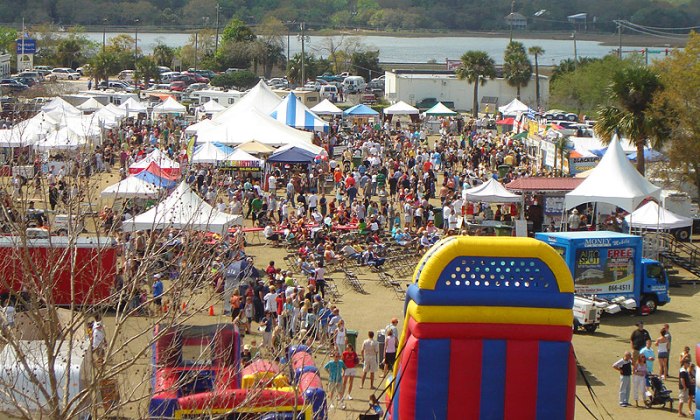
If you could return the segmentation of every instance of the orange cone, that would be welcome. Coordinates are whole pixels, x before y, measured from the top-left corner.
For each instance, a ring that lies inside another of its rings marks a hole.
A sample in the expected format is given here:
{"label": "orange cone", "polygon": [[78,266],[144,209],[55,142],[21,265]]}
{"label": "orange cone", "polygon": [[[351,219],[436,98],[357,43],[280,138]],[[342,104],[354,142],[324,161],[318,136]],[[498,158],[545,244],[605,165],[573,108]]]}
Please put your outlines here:
{"label": "orange cone", "polygon": [[181,308],[183,313],[186,312],[186,302],[183,302]]}
{"label": "orange cone", "polygon": [[209,308],[209,316],[214,316],[215,314],[214,307],[212,304]]}

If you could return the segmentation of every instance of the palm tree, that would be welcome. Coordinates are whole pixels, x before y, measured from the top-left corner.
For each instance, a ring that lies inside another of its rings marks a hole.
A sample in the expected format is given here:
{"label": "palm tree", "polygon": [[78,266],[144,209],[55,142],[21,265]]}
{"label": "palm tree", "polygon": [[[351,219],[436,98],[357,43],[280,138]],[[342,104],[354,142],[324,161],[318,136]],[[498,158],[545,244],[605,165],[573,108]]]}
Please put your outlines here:
{"label": "palm tree", "polygon": [[504,64],[503,69],[504,77],[509,85],[517,88],[517,98],[520,99],[520,95],[521,87],[526,86],[531,78],[532,74],[532,67],[523,44],[516,41],[511,41],[506,48],[504,56]]}
{"label": "palm tree", "polygon": [[540,105],[540,90],[539,75],[538,60],[538,56],[539,56],[545,53],[545,51],[542,47],[538,46],[533,46],[528,49],[528,53],[534,56],[535,65],[536,99],[536,104],[539,111]]}
{"label": "palm tree", "polygon": [[648,139],[654,148],[658,148],[668,135],[668,131],[663,120],[655,118],[652,111],[652,105],[655,95],[663,90],[663,86],[657,74],[644,65],[620,70],[613,75],[609,90],[613,105],[604,106],[598,110],[597,120],[594,130],[605,141],[609,142],[614,134],[628,137],[637,148],[637,169],[643,176],[645,171],[644,148]]}
{"label": "palm tree", "polygon": [[474,83],[473,104],[472,113],[473,117],[477,118],[479,109],[478,90],[479,84],[483,85],[487,82],[487,78],[494,79],[496,75],[495,61],[485,51],[468,51],[461,56],[462,66],[456,72],[457,77],[462,80],[465,79],[470,83]]}

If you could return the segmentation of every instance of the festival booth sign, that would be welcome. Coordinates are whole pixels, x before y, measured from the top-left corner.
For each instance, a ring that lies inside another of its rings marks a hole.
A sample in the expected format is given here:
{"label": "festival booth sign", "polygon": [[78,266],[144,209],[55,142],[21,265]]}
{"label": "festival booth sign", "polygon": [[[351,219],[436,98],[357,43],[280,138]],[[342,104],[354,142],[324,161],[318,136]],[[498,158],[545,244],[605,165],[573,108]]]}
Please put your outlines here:
{"label": "festival booth sign", "polygon": [[343,114],[343,111],[334,104],[328,99],[325,99],[310,109],[313,112],[317,115],[329,115],[334,116]]}
{"label": "festival booth sign", "polygon": [[293,92],[290,92],[275,109],[270,115],[274,119],[296,129],[312,131],[328,132],[330,128],[329,124],[321,119],[305,106]]}
{"label": "festival booth sign", "polygon": [[246,152],[237,148],[232,153],[228,154],[224,160],[219,163],[219,167],[224,170],[246,172],[261,172],[264,161],[261,159],[257,158]]}
{"label": "festival booth sign", "polygon": [[232,215],[218,211],[195,193],[186,182],[182,182],[167,198],[149,210],[143,213],[123,222],[123,231],[128,232],[140,230],[162,230],[170,228],[179,229],[187,229],[225,234],[230,227],[236,225],[242,225],[244,218],[240,215]]}
{"label": "festival booth sign", "polygon": [[159,197],[164,189],[159,186],[142,179],[142,174],[147,172],[143,172],[139,174],[130,176],[119,182],[104,189],[100,194],[103,199],[145,199],[151,199]]}
{"label": "festival booth sign", "polygon": [[180,164],[171,159],[159,149],[155,149],[141,160],[132,164],[129,168],[129,172],[132,174],[136,174],[146,169],[154,162],[161,172],[163,172],[174,179],[180,175]]}
{"label": "festival booth sign", "polygon": [[567,210],[586,203],[599,202],[611,204],[621,208],[631,213],[645,200],[649,198],[660,200],[661,188],[651,183],[634,168],[621,147],[618,137],[614,136],[605,154],[589,175],[576,189],[566,194],[565,203]]}

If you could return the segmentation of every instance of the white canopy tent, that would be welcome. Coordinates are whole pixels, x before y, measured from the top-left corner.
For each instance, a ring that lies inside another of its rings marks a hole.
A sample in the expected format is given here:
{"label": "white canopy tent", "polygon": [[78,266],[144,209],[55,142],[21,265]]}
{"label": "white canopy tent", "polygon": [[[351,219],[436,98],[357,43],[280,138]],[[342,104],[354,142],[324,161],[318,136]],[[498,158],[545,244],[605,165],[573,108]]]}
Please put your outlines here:
{"label": "white canopy tent", "polygon": [[652,184],[637,171],[628,159],[620,144],[619,140],[616,135],[612,140],[605,154],[597,165],[577,188],[565,195],[565,206],[567,210],[582,204],[592,202],[601,202],[611,204],[621,208],[631,213],[647,198],[660,199],[661,188]]}
{"label": "white canopy tent", "polygon": [[229,145],[239,145],[253,140],[266,145],[276,147],[290,144],[304,148],[318,154],[321,148],[312,144],[313,133],[301,131],[290,127],[278,121],[266,114],[256,109],[250,109],[233,115],[224,124],[203,130],[198,130],[198,141],[205,142],[216,142]]}
{"label": "white canopy tent", "polygon": [[243,150],[236,148],[233,152],[226,157],[226,161],[237,162],[252,162],[258,165],[258,166],[262,166],[263,160],[256,157]]}
{"label": "white canopy tent", "polygon": [[454,116],[458,115],[458,113],[450,109],[441,102],[439,102],[424,113],[427,116]]}
{"label": "white canopy tent", "polygon": [[127,116],[137,115],[140,113],[147,113],[147,105],[142,103],[138,101],[133,98],[129,98],[123,103],[118,107],[127,113]]}
{"label": "white canopy tent", "polygon": [[667,230],[679,228],[686,228],[693,225],[693,219],[678,215],[660,206],[655,201],[651,201],[624,217],[625,219],[632,228],[644,229]]}
{"label": "white canopy tent", "polygon": [[84,112],[94,112],[99,110],[103,108],[104,106],[93,97],[91,97],[76,107],[78,109]]}
{"label": "white canopy tent", "polygon": [[324,99],[324,100],[310,109],[313,112],[318,115],[342,115],[343,111],[334,104],[328,99]]}
{"label": "white canopy tent", "polygon": [[204,119],[187,127],[184,132],[188,135],[197,135],[200,130],[205,130],[213,127],[216,125],[209,119]]}
{"label": "white canopy tent", "polygon": [[515,115],[519,113],[527,113],[530,109],[528,106],[516,98],[509,103],[503,106],[498,107],[498,111],[502,113],[505,117],[507,115],[511,116]]}
{"label": "white canopy tent", "polygon": [[82,115],[82,111],[80,110],[63,99],[59,97],[56,97],[48,103],[42,106],[41,111],[42,111],[55,117],[55,119],[59,120],[63,117],[68,116],[75,116]]}
{"label": "white canopy tent", "polygon": [[403,101],[400,101],[384,109],[383,111],[385,115],[415,115],[419,114],[419,110],[416,108],[408,104]]}
{"label": "white canopy tent", "polygon": [[183,114],[187,112],[187,108],[172,97],[168,97],[165,101],[153,107],[152,111],[152,115],[171,114],[177,114],[175,115]]}
{"label": "white canopy tent", "polygon": [[282,100],[278,95],[273,92],[265,82],[261,80],[260,82],[247,93],[237,102],[230,107],[216,115],[212,120],[218,124],[225,123],[232,118],[241,113],[247,111],[254,109],[268,115],[273,111]]}
{"label": "white canopy tent", "polygon": [[128,220],[124,221],[122,227],[125,232],[141,230],[160,230],[169,228],[198,230],[224,234],[228,228],[234,225],[242,225],[244,218],[240,215],[233,215],[220,212],[206,202],[194,192],[186,182],[182,182],[167,198],[149,210]]}
{"label": "white canopy tent", "polygon": [[491,178],[487,182],[472,188],[462,191],[462,195],[463,199],[474,202],[515,203],[523,201],[523,196],[509,192],[502,184],[495,179]]}
{"label": "white canopy tent", "polygon": [[38,150],[43,151],[66,150],[73,150],[89,146],[90,139],[89,136],[82,135],[67,127],[64,127],[60,129],[52,132],[45,137],[37,141],[33,146]]}
{"label": "white canopy tent", "polygon": [[209,101],[200,106],[196,108],[196,117],[199,117],[200,114],[214,115],[226,109],[225,107],[214,100],[210,99]]}
{"label": "white canopy tent", "polygon": [[207,142],[200,145],[194,152],[191,159],[191,163],[214,164],[227,160],[228,153],[227,153],[220,148],[216,146],[211,142]]}
{"label": "white canopy tent", "polygon": [[16,124],[10,129],[0,130],[0,147],[9,147],[9,148],[30,146],[34,144],[39,140],[44,138],[59,128],[59,123],[53,117],[41,111],[40,113],[29,119],[20,122]]}
{"label": "white canopy tent", "polygon": [[104,189],[100,194],[102,198],[109,199],[148,198],[157,198],[162,193],[163,189],[156,185],[152,184],[134,176],[129,176],[123,180]]}

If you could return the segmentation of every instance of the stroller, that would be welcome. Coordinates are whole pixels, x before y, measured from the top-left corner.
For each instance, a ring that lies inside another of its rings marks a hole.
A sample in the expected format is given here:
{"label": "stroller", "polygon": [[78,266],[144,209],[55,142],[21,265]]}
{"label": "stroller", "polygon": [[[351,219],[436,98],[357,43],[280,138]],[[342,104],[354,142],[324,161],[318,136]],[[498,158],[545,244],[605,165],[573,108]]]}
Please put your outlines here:
{"label": "stroller", "polygon": [[661,405],[665,407],[666,403],[670,403],[670,410],[673,411],[673,398],[671,395],[672,391],[666,388],[663,381],[660,376],[653,374],[649,374],[647,377],[649,385],[649,388],[646,393],[644,402],[647,408],[657,405]]}

